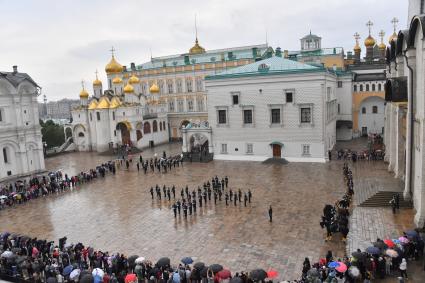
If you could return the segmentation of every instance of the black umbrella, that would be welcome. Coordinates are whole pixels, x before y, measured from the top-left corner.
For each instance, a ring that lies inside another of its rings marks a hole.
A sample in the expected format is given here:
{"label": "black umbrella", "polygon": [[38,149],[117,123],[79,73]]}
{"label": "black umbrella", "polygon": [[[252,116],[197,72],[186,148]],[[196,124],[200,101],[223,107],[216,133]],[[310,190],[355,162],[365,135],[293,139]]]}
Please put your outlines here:
{"label": "black umbrella", "polygon": [[230,279],[229,283],[243,283],[243,280],[239,277],[234,277]]}
{"label": "black umbrella", "polygon": [[47,278],[46,282],[49,283],[57,283],[58,282],[56,278],[57,277],[51,277]]}
{"label": "black umbrella", "polygon": [[214,273],[216,273],[222,270],[223,270],[223,266],[219,264],[213,264],[209,266],[209,269]]}
{"label": "black umbrella", "polygon": [[86,270],[82,270],[80,273],[80,280],[86,275],[92,275],[90,271]]}
{"label": "black umbrella", "polygon": [[92,275],[91,274],[87,274],[82,277],[81,278],[79,282],[82,283],[93,283],[94,280]]}
{"label": "black umbrella", "polygon": [[250,278],[254,281],[259,281],[264,280],[267,276],[267,272],[262,269],[255,269],[250,272]]}
{"label": "black umbrella", "polygon": [[201,271],[200,274],[202,278],[207,278],[207,274],[209,269],[208,267],[204,266]]}
{"label": "black umbrella", "polygon": [[199,262],[195,263],[193,267],[198,270],[202,270],[205,266],[206,265],[202,262]]}
{"label": "black umbrella", "polygon": [[379,242],[375,242],[374,241],[373,246],[378,248],[382,250],[384,250],[388,248],[388,246],[382,241],[377,241]]}
{"label": "black umbrella", "polygon": [[312,269],[308,270],[307,275],[309,277],[319,277],[319,275],[320,275],[318,270],[315,268],[310,268]]}
{"label": "black umbrella", "polygon": [[365,254],[361,252],[356,252],[358,251],[354,252],[353,251],[352,256],[360,260],[362,260],[365,256]]}
{"label": "black umbrella", "polygon": [[162,258],[161,258],[157,261],[156,266],[159,267],[165,267],[170,266],[170,259],[168,257],[164,257]]}
{"label": "black umbrella", "polygon": [[133,256],[128,257],[128,259],[127,259],[129,267],[134,267],[135,265],[135,260],[140,256],[136,255],[131,255]]}

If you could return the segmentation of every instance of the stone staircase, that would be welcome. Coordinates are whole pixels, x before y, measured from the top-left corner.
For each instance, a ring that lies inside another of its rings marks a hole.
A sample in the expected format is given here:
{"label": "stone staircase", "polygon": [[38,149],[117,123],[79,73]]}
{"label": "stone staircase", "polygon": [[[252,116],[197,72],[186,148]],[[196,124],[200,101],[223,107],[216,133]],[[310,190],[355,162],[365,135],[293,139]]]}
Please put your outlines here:
{"label": "stone staircase", "polygon": [[358,180],[358,185],[355,185],[355,195],[354,199],[357,206],[364,207],[387,207],[391,206],[389,203],[393,196],[398,193],[400,196],[400,207],[407,208],[411,208],[413,204],[409,201],[403,199],[403,183],[396,179],[389,180],[385,182],[378,183],[375,178],[365,178]]}

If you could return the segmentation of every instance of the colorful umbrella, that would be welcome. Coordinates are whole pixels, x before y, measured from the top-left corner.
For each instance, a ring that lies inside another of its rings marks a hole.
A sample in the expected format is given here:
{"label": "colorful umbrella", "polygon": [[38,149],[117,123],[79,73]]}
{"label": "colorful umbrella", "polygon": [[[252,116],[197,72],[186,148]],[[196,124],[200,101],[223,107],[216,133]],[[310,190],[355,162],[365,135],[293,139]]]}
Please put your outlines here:
{"label": "colorful umbrella", "polygon": [[402,243],[409,243],[409,239],[405,237],[399,237],[399,241]]}
{"label": "colorful umbrella", "polygon": [[337,271],[343,273],[346,271],[347,271],[347,267],[345,263],[341,262],[338,262],[339,266],[334,269]]}
{"label": "colorful umbrella", "polygon": [[395,245],[395,243],[390,239],[385,239],[384,242],[389,248],[393,248]]}
{"label": "colorful umbrella", "polygon": [[274,278],[278,277],[279,273],[275,270],[273,269],[269,269],[267,272],[267,278],[273,279]]}
{"label": "colorful umbrella", "polygon": [[98,276],[102,278],[103,278],[104,274],[104,271],[103,270],[99,268],[95,268],[92,272],[92,275],[93,277]]}
{"label": "colorful umbrella", "polygon": [[389,256],[393,258],[399,257],[398,256],[398,252],[392,249],[387,249],[385,253]]}
{"label": "colorful umbrella", "polygon": [[217,273],[217,274],[219,278],[223,279],[227,279],[231,277],[231,272],[229,270],[225,269],[222,270]]}
{"label": "colorful umbrella", "polygon": [[330,268],[335,268],[339,266],[340,265],[339,262],[337,262],[333,261],[329,263],[328,266]]}
{"label": "colorful umbrella", "polygon": [[132,273],[131,274],[127,274],[125,278],[125,283],[128,283],[137,282],[137,278],[136,274]]}
{"label": "colorful umbrella", "polygon": [[360,270],[355,266],[351,266],[348,270],[349,273],[355,278],[359,277],[360,275]]}

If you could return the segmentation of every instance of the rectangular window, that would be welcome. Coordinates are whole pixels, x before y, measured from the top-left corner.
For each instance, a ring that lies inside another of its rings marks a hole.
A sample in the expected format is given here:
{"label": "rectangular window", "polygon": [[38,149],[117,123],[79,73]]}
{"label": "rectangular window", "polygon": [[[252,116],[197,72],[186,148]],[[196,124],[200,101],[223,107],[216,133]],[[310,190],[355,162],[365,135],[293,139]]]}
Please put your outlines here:
{"label": "rectangular window", "polygon": [[340,114],[340,104],[338,104],[337,107],[337,113]]}
{"label": "rectangular window", "polygon": [[201,77],[197,77],[196,80],[196,90],[199,92],[203,90],[203,86],[202,79]]}
{"label": "rectangular window", "polygon": [[337,87],[340,88],[342,88],[343,84],[342,81],[338,81],[337,83]]}
{"label": "rectangular window", "polygon": [[184,101],[182,100],[178,100],[178,112],[184,112]]}
{"label": "rectangular window", "polygon": [[243,116],[244,124],[252,124],[252,110],[243,110]]}
{"label": "rectangular window", "polygon": [[114,130],[114,135],[116,138],[116,130]]}
{"label": "rectangular window", "polygon": [[115,119],[115,112],[112,112],[112,117],[114,121]]}
{"label": "rectangular window", "polygon": [[169,104],[169,112],[174,112],[175,110],[174,105],[174,101],[170,101]]}
{"label": "rectangular window", "polygon": [[193,112],[194,110],[193,104],[193,100],[191,99],[187,101],[188,105],[188,112]]}
{"label": "rectangular window", "polygon": [[293,92],[286,92],[286,103],[292,103],[293,101]]}
{"label": "rectangular window", "polygon": [[221,144],[221,153],[225,154],[226,152],[227,154],[227,144]]}
{"label": "rectangular window", "polygon": [[238,105],[239,103],[239,95],[232,95],[232,104],[234,105]]}
{"label": "rectangular window", "polygon": [[96,112],[98,122],[99,120],[100,122],[100,112]]}
{"label": "rectangular window", "polygon": [[331,100],[331,87],[327,87],[327,101]]}
{"label": "rectangular window", "polygon": [[248,154],[252,154],[253,152],[253,144],[252,143],[248,143],[246,149],[246,153]]}
{"label": "rectangular window", "polygon": [[168,82],[167,80],[168,93],[171,94],[172,94],[174,89],[173,87],[173,83],[170,79]]}
{"label": "rectangular window", "polygon": [[177,85],[177,93],[181,93],[183,92],[182,85],[182,80],[180,79],[178,79],[176,83]]}
{"label": "rectangular window", "polygon": [[4,163],[8,163],[8,159],[7,150],[6,148],[3,148],[3,155]]}
{"label": "rectangular window", "polygon": [[191,78],[187,78],[186,81],[186,88],[187,92],[193,92],[192,81],[192,79]]}
{"label": "rectangular window", "polygon": [[302,145],[302,155],[310,155],[310,145]]}
{"label": "rectangular window", "polygon": [[280,109],[271,109],[271,123],[274,124],[280,124],[281,122],[281,120]]}
{"label": "rectangular window", "polygon": [[226,110],[218,110],[218,123],[221,124],[225,124],[227,123]]}
{"label": "rectangular window", "polygon": [[201,97],[199,97],[196,99],[197,103],[197,111],[201,112],[204,111],[204,107],[203,98]]}
{"label": "rectangular window", "polygon": [[377,114],[378,112],[378,107],[376,106],[372,106],[372,112],[373,114]]}
{"label": "rectangular window", "polygon": [[366,114],[366,108],[364,107],[362,107],[362,114]]}
{"label": "rectangular window", "polygon": [[309,108],[301,108],[301,123],[311,123],[311,108],[307,107]]}

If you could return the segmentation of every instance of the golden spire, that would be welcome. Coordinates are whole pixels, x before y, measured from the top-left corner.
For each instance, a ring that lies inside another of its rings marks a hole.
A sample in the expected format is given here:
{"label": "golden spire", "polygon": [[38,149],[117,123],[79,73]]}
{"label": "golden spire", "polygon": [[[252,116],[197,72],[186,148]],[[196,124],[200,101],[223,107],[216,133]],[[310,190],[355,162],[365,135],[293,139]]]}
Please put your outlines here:
{"label": "golden spire", "polygon": [[383,39],[385,35],[385,34],[384,30],[381,30],[379,34],[380,38],[381,38],[381,42],[378,47],[380,48],[378,49],[386,49],[386,46],[384,42],[383,43]]}
{"label": "golden spire", "polygon": [[79,95],[81,99],[87,99],[89,97],[89,93],[85,90],[84,84],[84,80],[81,81],[82,87],[82,89]]}
{"label": "golden spire", "polygon": [[354,48],[355,53],[357,51],[361,51],[361,48],[359,44],[360,35],[356,32],[353,36],[354,36],[356,43],[355,47]]}
{"label": "golden spire", "polygon": [[96,77],[96,78],[93,82],[93,86],[102,86],[102,82],[98,79],[98,73],[97,69],[95,73]]}
{"label": "golden spire", "polygon": [[391,22],[393,26],[393,33],[389,38],[389,43],[393,42],[392,41],[397,39],[397,35],[396,31],[397,29],[397,25],[399,21],[395,16],[391,21]]}
{"label": "golden spire", "polygon": [[368,26],[369,34],[367,38],[366,38],[364,43],[366,47],[373,47],[375,44],[376,43],[374,38],[371,35],[371,28],[373,25],[373,23],[369,20],[366,24],[367,28]]}
{"label": "golden spire", "polygon": [[195,45],[189,50],[189,54],[200,54],[205,53],[205,49],[201,46],[200,46],[198,42],[197,32],[197,28],[196,13],[195,16]]}

